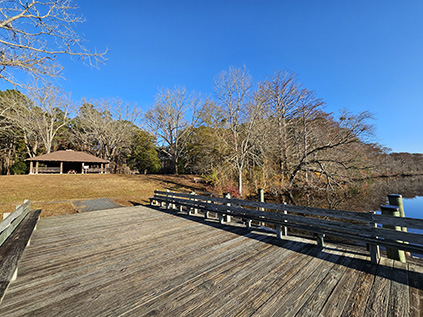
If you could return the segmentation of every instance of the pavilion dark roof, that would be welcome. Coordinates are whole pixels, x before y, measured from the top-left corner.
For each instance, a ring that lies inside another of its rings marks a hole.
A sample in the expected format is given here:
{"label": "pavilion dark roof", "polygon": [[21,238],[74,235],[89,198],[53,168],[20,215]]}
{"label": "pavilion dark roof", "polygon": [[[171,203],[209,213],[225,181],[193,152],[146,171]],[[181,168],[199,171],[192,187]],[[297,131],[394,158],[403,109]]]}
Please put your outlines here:
{"label": "pavilion dark roof", "polygon": [[105,160],[84,152],[79,151],[67,150],[58,151],[31,158],[26,159],[26,161],[36,161],[45,162],[49,161],[60,162],[70,162],[93,163],[109,163],[109,161]]}

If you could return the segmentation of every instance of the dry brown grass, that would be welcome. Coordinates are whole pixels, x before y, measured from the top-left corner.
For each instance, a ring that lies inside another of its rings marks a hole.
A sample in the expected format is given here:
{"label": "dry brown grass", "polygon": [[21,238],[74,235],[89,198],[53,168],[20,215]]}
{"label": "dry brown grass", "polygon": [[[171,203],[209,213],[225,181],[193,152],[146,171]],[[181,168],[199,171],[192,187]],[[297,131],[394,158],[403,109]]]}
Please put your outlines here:
{"label": "dry brown grass", "polygon": [[0,176],[0,214],[7,212],[12,212],[17,204],[22,204],[25,198],[31,200],[33,208],[43,208],[42,217],[73,213],[77,212],[71,201],[78,200],[101,198],[108,198],[124,206],[131,206],[135,203],[147,203],[149,198],[154,194],[154,189],[167,189],[180,191],[199,190],[204,190],[203,185],[193,183],[193,176],[184,175],[180,176],[168,175],[116,175],[112,174],[72,175],[65,174],[63,175],[32,175]]}

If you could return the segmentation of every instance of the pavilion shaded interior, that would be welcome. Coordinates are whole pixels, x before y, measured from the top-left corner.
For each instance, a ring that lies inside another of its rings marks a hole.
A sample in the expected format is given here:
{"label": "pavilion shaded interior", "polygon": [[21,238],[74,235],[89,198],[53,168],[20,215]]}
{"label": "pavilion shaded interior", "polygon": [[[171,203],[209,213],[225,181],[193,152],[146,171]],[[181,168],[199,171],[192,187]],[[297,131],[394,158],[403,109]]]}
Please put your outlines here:
{"label": "pavilion shaded interior", "polygon": [[94,156],[85,152],[69,150],[62,150],[27,159],[25,160],[30,162],[30,174],[47,173],[74,174],[97,173],[106,173],[109,161]]}
{"label": "pavilion shaded interior", "polygon": [[[63,162],[62,171],[60,171],[60,166],[61,162],[44,162],[40,161],[39,164],[38,173],[60,173],[60,172],[64,174],[71,173],[83,174],[84,173],[101,173],[102,168],[104,173],[107,168],[100,166],[103,164],[87,164],[83,165],[89,167],[85,170],[80,162]],[[36,173],[34,166],[32,173]]]}

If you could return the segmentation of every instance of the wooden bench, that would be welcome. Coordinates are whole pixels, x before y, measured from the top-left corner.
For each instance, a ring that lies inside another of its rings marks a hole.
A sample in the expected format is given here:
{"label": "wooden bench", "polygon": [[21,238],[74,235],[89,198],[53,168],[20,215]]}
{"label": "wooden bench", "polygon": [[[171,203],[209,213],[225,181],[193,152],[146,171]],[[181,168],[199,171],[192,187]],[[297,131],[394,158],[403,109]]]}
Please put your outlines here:
{"label": "wooden bench", "polygon": [[[398,226],[423,230],[423,219],[405,218],[376,214],[375,212],[363,213],[307,207],[233,199],[222,198],[171,192],[155,191],[154,197],[150,198],[150,204],[157,202],[161,207],[165,206],[168,209],[176,209],[181,211],[184,207],[188,210],[201,210],[207,218],[209,212],[218,213],[220,223],[223,223],[223,215],[242,219],[247,227],[251,229],[251,220],[274,225],[277,238],[282,239],[282,235],[287,235],[289,228],[310,232],[315,235],[318,245],[324,247],[324,235],[363,243],[369,246],[371,261],[375,263],[379,262],[379,246],[423,254],[423,234],[393,230],[390,226]],[[382,206],[387,208],[399,209],[395,206]]]}
{"label": "wooden bench", "polygon": [[30,210],[30,202],[26,200],[23,205],[19,206],[16,210],[0,223],[0,304],[3,299],[9,283],[17,278],[17,269],[19,261],[26,247],[30,242],[30,238],[35,228],[41,212],[41,210]]}

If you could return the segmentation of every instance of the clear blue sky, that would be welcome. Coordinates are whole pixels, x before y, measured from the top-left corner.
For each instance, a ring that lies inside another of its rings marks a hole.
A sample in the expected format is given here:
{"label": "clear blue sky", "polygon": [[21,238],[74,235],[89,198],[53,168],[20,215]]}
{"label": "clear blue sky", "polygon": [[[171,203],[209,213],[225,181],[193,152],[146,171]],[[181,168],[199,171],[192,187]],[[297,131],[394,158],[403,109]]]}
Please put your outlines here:
{"label": "clear blue sky", "polygon": [[214,78],[220,71],[232,66],[239,67],[245,64],[256,82],[279,70],[289,70],[296,73],[300,82],[326,102],[326,112],[335,112],[345,107],[354,112],[368,110],[375,114],[375,141],[397,152],[402,151],[423,153],[423,0],[326,1],[308,0],[273,1],[259,0],[170,1],[78,0],[77,5],[87,21],[77,29],[88,40],[87,47],[101,49],[108,48],[107,61],[98,71],[66,58],[61,59],[67,81],[62,82],[64,89],[72,94],[72,99],[118,97],[129,102],[135,102],[145,111],[153,102],[159,88],[181,85],[206,95],[212,95]]}

